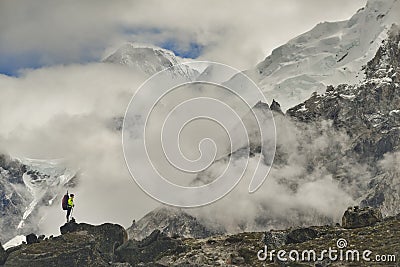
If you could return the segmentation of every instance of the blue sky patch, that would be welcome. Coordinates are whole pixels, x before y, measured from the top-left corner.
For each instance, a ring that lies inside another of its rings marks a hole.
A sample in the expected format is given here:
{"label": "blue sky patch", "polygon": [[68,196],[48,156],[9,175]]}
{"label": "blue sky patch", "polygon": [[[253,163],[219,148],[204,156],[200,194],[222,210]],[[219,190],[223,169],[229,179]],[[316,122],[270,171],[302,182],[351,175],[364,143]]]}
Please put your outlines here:
{"label": "blue sky patch", "polygon": [[193,42],[192,42],[185,46],[181,46],[177,40],[168,40],[158,45],[161,47],[172,51],[178,56],[185,58],[191,58],[193,59],[199,57],[203,51],[204,48],[205,47],[197,43]]}
{"label": "blue sky patch", "polygon": [[57,65],[63,64],[86,63],[99,61],[100,59],[95,56],[94,50],[96,49],[100,51],[104,51],[104,48],[96,48],[83,48],[77,55],[73,55],[69,57],[67,53],[59,53],[61,54],[53,53],[54,54],[35,51],[30,51],[22,53],[16,54],[12,54],[0,53],[0,74],[4,74],[10,76],[18,77],[21,70],[26,69],[35,69]]}
{"label": "blue sky patch", "polygon": [[4,74],[10,76],[14,76],[14,77],[18,76],[20,70],[29,68],[33,69],[40,68],[41,66],[40,61],[40,57],[38,54],[32,53],[24,53],[16,55],[9,55],[0,53],[0,74]]}

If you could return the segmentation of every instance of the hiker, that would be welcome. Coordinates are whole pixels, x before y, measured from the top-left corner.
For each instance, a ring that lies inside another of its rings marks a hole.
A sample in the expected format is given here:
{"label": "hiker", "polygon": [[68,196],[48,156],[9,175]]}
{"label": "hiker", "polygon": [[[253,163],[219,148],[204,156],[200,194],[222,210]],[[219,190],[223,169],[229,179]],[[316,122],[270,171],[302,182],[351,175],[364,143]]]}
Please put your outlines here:
{"label": "hiker", "polygon": [[74,194],[70,194],[70,197],[68,198],[67,207],[67,212],[66,219],[67,217],[67,222],[69,222],[69,217],[74,206],[74,201],[73,203],[74,198]]}

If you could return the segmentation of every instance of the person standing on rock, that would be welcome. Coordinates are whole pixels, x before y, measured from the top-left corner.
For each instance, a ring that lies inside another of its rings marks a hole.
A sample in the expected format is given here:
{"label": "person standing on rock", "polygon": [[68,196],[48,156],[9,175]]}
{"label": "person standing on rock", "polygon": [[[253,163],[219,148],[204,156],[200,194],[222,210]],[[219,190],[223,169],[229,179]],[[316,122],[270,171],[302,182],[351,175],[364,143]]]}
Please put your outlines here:
{"label": "person standing on rock", "polygon": [[70,194],[70,196],[67,203],[67,212],[66,219],[67,217],[67,222],[69,222],[69,218],[71,213],[74,206],[74,194]]}

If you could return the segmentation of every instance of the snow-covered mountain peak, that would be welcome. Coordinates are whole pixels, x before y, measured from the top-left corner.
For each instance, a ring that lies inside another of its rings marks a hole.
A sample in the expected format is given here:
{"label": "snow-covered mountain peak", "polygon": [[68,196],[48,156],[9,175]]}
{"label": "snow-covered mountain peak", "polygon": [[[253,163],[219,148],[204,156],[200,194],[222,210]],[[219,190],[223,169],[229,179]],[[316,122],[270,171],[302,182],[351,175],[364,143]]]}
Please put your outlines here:
{"label": "snow-covered mountain peak", "polygon": [[132,68],[148,75],[152,75],[158,72],[176,65],[179,67],[173,68],[174,75],[179,75],[190,78],[196,77],[198,75],[197,71],[185,65],[178,65],[186,61],[185,60],[177,56],[171,51],[163,48],[148,44],[134,43],[126,43],[105,59],[102,62],[124,65]]}
{"label": "snow-covered mountain peak", "polygon": [[276,99],[281,104],[284,110],[306,99],[315,91],[320,93],[324,92],[327,85],[337,85],[343,83],[356,84],[364,78],[363,66],[372,59],[383,40],[387,38],[387,33],[393,23],[399,23],[400,5],[400,0],[370,0],[365,7],[361,9],[348,20],[344,21],[320,23],[309,31],[292,39],[287,43],[273,50],[272,54],[253,69],[247,71],[247,74],[257,81],[269,100]]}

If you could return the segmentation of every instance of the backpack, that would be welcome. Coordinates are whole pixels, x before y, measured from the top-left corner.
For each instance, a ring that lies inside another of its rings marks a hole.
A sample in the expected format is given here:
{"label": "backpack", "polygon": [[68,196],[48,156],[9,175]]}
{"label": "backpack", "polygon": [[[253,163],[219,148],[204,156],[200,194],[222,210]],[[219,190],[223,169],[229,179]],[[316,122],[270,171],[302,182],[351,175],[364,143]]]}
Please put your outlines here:
{"label": "backpack", "polygon": [[62,201],[62,208],[63,210],[67,210],[68,208],[67,209],[68,205],[68,198],[69,200],[68,190],[67,193],[63,196]]}

